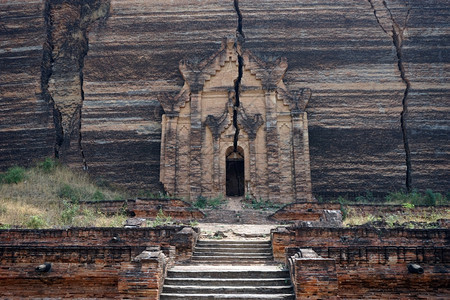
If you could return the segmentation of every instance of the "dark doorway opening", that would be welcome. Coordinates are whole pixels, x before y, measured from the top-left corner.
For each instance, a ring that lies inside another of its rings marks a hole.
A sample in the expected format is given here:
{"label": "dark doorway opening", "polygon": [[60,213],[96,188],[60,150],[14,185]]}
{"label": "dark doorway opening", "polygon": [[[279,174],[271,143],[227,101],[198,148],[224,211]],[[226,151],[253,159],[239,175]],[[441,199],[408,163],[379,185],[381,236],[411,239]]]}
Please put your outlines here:
{"label": "dark doorway opening", "polygon": [[232,152],[227,156],[226,161],[226,196],[243,196],[245,191],[245,187],[244,164],[244,156],[237,152]]}

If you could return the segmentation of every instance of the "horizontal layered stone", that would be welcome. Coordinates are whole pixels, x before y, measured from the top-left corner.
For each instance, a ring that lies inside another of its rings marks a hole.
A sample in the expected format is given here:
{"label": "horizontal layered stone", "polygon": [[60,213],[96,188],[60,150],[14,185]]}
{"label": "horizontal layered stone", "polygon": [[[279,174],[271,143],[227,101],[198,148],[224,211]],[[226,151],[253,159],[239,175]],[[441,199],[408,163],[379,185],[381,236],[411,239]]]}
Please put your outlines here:
{"label": "horizontal layered stone", "polygon": [[[41,88],[49,74],[44,48],[49,38],[45,20],[51,16],[54,22],[55,60],[51,95],[76,95],[76,103],[82,103],[81,122],[74,122],[73,149],[66,153],[72,166],[82,166],[81,149],[89,171],[94,175],[137,189],[159,189],[160,109],[156,94],[162,92],[176,93],[184,83],[177,66],[181,59],[198,59],[207,57],[218,49],[223,36],[235,36],[237,17],[233,1],[175,1],[111,0],[106,17],[84,28],[89,46],[84,62],[72,57],[66,61],[58,61],[57,51],[64,43],[64,37],[75,37],[66,33],[71,27],[64,23],[66,18],[75,24],[83,2],[76,2],[71,10],[65,1],[20,0],[1,3],[0,94],[0,170],[16,164],[30,165],[33,161],[54,155],[56,135],[52,113],[43,97]],[[354,196],[371,190],[375,195],[403,188],[405,176],[405,153],[400,125],[400,116],[405,88],[398,66],[398,51],[390,35],[389,14],[380,1],[291,1],[251,1],[239,2],[245,39],[244,48],[263,57],[287,57],[289,67],[283,80],[293,91],[308,86],[313,92],[308,108],[312,184],[314,193],[325,198],[333,198],[342,195]],[[448,167],[448,103],[449,86],[446,71],[449,61],[448,52],[444,49],[449,11],[447,1],[438,0],[431,3],[414,0],[409,2],[385,1],[394,19],[404,28],[402,46],[404,74],[410,85],[407,101],[408,113],[406,117],[411,154],[413,187],[444,192],[449,184]],[[101,1],[93,1],[90,8],[94,9]],[[46,4],[51,3],[53,11],[46,11]],[[93,9],[92,20],[99,16]],[[81,137],[76,132],[81,124]]]}
{"label": "horizontal layered stone", "polygon": [[178,68],[180,59],[207,57],[219,48],[222,37],[234,33],[235,16],[233,6],[228,3],[213,1],[203,1],[200,10],[196,1],[181,1],[173,2],[132,0],[134,1],[112,0],[109,18],[105,23],[97,25],[89,34],[89,52],[85,60],[84,73],[84,97],[82,129],[83,139],[83,149],[90,172],[96,176],[106,177],[124,186],[135,189],[160,190],[159,177],[161,137],[161,116],[163,112],[157,99],[159,92],[177,92],[183,83]]}
{"label": "horizontal layered stone", "polygon": [[24,0],[26,1],[3,1],[0,5],[0,84],[0,171],[4,170],[10,166],[15,165],[29,166],[43,157],[52,156],[54,143],[53,123],[48,105],[44,100],[41,93],[41,68],[43,52],[43,44],[46,34],[43,15],[44,1]]}

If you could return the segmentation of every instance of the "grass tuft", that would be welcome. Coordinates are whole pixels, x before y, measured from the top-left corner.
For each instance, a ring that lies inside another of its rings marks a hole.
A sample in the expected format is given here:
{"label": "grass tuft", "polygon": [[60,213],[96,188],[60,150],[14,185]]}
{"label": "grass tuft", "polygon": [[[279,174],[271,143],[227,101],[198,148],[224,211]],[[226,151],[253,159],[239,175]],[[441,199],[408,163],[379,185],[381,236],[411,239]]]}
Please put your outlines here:
{"label": "grass tuft", "polygon": [[125,199],[126,195],[114,190],[97,186],[86,173],[76,172],[60,164],[52,159],[47,159],[37,164],[34,168],[26,169],[18,167],[10,168],[0,176],[2,184],[0,186],[0,228],[22,227],[27,228],[57,228],[79,226],[121,226],[126,217],[120,214],[115,216],[106,216],[95,211],[82,209],[78,203],[82,200],[98,201],[102,200]]}
{"label": "grass tuft", "polygon": [[216,197],[211,198],[207,198],[203,196],[198,196],[196,200],[193,204],[194,207],[200,209],[207,209],[205,208],[213,209],[217,209],[223,205],[226,204],[227,200],[221,194]]}
{"label": "grass tuft", "polygon": [[17,184],[25,180],[26,174],[26,170],[21,167],[15,166],[8,169],[4,175],[3,173],[0,177],[0,181],[1,183],[10,184]]}

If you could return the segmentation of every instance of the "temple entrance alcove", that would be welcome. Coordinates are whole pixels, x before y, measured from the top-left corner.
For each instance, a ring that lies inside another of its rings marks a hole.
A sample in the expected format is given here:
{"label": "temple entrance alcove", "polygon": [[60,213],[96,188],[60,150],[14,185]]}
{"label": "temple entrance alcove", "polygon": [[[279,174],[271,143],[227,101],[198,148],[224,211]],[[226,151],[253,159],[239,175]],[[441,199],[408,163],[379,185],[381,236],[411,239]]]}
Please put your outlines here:
{"label": "temple entrance alcove", "polygon": [[[288,91],[282,79],[287,69],[287,61],[283,59],[264,61],[247,51],[242,51],[239,44],[233,39],[224,39],[221,48],[210,57],[196,64],[181,60],[179,67],[185,82],[180,92],[174,96],[162,94],[159,99],[164,110],[162,121],[160,179],[169,194],[193,200],[198,196],[213,197],[218,195],[241,196],[248,194],[258,198],[269,199],[276,202],[311,201],[311,193],[307,117],[305,109],[311,94],[310,89],[304,89],[294,92]],[[235,82],[240,80],[239,101],[237,101]],[[242,67],[242,77],[239,77],[239,67]],[[237,135],[236,126],[239,130]]]}
{"label": "temple entrance alcove", "polygon": [[226,161],[226,196],[243,196],[245,192],[245,175],[244,171],[245,169],[243,149],[239,147],[236,152],[232,146],[227,150]]}

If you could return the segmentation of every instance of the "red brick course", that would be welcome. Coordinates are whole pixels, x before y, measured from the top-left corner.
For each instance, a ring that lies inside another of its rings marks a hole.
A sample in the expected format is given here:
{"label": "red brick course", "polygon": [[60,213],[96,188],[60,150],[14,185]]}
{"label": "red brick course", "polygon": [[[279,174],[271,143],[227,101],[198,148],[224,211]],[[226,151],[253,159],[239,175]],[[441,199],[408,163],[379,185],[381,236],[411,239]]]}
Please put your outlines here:
{"label": "red brick course", "polygon": [[[130,298],[143,297],[147,299],[158,299],[167,268],[177,260],[183,260],[191,257],[198,234],[189,227],[173,226],[171,227],[126,229],[122,228],[79,228],[64,230],[0,230],[0,294],[2,298],[17,299],[28,297],[49,298]],[[45,263],[51,263],[51,269],[47,272],[36,271],[36,267]]]}

